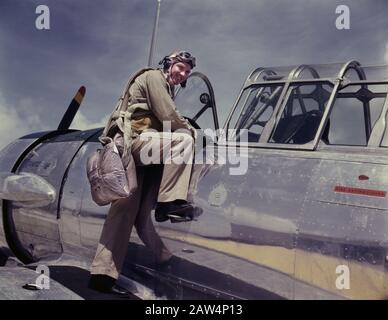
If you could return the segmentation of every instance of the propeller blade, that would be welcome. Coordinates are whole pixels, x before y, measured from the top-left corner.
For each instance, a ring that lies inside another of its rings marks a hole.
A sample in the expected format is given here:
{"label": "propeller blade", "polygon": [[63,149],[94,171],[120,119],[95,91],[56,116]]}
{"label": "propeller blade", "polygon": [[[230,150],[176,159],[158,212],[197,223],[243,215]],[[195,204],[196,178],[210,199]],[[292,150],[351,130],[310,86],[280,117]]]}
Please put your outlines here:
{"label": "propeller blade", "polygon": [[85,95],[86,89],[84,86],[81,86],[75,95],[70,104],[61,121],[59,125],[57,130],[68,130],[75,116],[78,111],[80,105]]}

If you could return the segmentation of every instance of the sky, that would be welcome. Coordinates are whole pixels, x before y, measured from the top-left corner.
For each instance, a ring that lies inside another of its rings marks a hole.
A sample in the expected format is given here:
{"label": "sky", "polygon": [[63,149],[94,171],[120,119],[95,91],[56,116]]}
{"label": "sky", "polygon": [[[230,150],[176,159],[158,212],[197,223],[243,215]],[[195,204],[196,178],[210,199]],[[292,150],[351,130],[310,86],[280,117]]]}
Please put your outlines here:
{"label": "sky", "polygon": [[[75,93],[82,84],[86,87],[86,95],[72,126],[78,130],[104,126],[106,121],[130,74],[147,65],[157,0],[0,0],[0,148],[17,138],[31,132],[55,129]],[[375,65],[388,64],[388,0],[239,0],[162,0],[154,61],[179,48],[191,52],[197,59],[197,70],[208,76],[214,88],[220,123],[224,122],[248,74],[256,67],[341,62],[356,59],[363,65]],[[38,30],[34,24],[39,15],[35,11],[38,5],[47,5],[50,11],[50,30]],[[348,6],[350,14],[350,29],[340,30],[336,29],[336,8],[340,5]]]}

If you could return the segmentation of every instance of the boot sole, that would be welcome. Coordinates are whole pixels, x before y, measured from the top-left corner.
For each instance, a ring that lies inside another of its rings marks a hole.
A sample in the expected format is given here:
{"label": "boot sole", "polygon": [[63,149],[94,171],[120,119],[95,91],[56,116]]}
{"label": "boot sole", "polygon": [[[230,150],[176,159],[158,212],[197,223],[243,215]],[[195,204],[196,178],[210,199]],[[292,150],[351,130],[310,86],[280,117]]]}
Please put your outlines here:
{"label": "boot sole", "polygon": [[158,222],[163,222],[168,220],[169,218],[172,223],[189,221],[193,220],[193,207],[187,207],[179,210],[173,211],[168,213],[163,216],[163,218],[157,217],[155,214],[155,220]]}

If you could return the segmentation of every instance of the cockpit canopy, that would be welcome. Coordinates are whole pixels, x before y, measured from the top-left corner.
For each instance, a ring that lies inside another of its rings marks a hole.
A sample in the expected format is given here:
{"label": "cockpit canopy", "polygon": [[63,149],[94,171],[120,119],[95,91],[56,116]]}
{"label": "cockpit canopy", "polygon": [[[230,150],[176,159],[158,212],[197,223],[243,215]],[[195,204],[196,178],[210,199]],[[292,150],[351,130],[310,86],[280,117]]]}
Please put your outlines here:
{"label": "cockpit canopy", "polygon": [[228,118],[226,126],[228,140],[242,139],[244,133],[249,143],[274,147],[314,149],[319,142],[330,145],[383,146],[388,145],[388,136],[385,138],[385,119],[387,112],[388,66],[362,67],[357,61],[351,61],[344,64],[306,65],[255,69],[247,78],[235,105]]}

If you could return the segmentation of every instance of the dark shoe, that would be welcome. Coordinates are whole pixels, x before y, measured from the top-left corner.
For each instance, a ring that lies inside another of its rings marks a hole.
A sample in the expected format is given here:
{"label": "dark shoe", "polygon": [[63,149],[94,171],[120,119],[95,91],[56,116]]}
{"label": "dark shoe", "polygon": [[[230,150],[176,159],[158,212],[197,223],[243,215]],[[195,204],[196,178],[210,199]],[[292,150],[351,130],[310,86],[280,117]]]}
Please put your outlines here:
{"label": "dark shoe", "polygon": [[201,207],[197,206],[193,206],[193,219],[194,219],[200,216],[201,214],[202,216],[203,210]]}
{"label": "dark shoe", "polygon": [[170,219],[171,223],[176,223],[190,221],[197,221],[197,219],[196,218],[203,214],[203,209],[200,207],[196,206],[192,203],[188,203],[193,207],[193,209],[189,216],[185,217],[170,216]]}
{"label": "dark shoe", "polygon": [[164,222],[168,220],[169,220],[169,218],[167,214],[162,210],[161,210],[159,205],[159,209],[158,206],[155,208],[155,220],[158,222]]}
{"label": "dark shoe", "polygon": [[92,274],[90,278],[88,286],[90,289],[104,293],[113,294],[123,296],[129,296],[131,293],[127,290],[115,284],[115,279],[110,277],[106,275],[94,274]]}
{"label": "dark shoe", "polygon": [[155,220],[158,222],[163,222],[169,219],[173,222],[177,222],[190,221],[193,219],[193,206],[185,201],[181,200],[175,200],[177,201],[165,202],[158,202],[156,206],[155,213]]}

